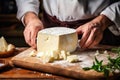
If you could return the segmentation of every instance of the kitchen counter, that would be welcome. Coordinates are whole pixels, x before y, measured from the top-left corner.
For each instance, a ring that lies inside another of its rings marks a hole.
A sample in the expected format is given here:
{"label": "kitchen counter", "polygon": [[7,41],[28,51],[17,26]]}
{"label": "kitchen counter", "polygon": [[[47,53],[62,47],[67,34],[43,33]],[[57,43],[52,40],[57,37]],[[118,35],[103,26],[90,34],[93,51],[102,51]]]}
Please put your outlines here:
{"label": "kitchen counter", "polygon": [[[12,80],[10,79],[14,80],[12,79],[17,80],[15,79],[19,80],[17,79],[22,80],[27,80],[25,79],[30,80],[76,80],[74,79],[62,76],[55,75],[42,72],[40,72],[36,71],[23,68],[17,67],[19,66],[15,66],[11,63],[10,59],[11,61],[11,58],[23,51],[29,48],[25,47],[19,47],[21,48],[16,48],[15,54],[13,56],[6,58],[0,58],[0,60],[6,60],[4,61],[9,62],[9,66],[4,67],[1,71],[0,69],[0,80],[4,80],[2,79],[7,80],[9,80],[7,79]],[[103,47],[98,49],[109,49],[113,47],[114,46],[100,46]]]}
{"label": "kitchen counter", "polygon": [[10,66],[8,66],[4,67],[1,71],[0,69],[0,80],[3,79],[1,80],[5,79],[3,80],[9,80],[7,79],[12,80],[10,79],[14,80],[12,79],[17,80],[15,79],[23,80],[27,80],[25,79],[30,80],[34,80],[32,79],[37,80],[75,80],[73,79],[60,76],[58,76],[51,74],[40,72],[35,71],[22,68],[12,65],[10,61],[12,57],[16,55],[21,52],[29,48],[17,48],[17,49],[14,55],[11,57],[7,58],[0,58],[0,60],[4,60],[8,62],[9,62]]}

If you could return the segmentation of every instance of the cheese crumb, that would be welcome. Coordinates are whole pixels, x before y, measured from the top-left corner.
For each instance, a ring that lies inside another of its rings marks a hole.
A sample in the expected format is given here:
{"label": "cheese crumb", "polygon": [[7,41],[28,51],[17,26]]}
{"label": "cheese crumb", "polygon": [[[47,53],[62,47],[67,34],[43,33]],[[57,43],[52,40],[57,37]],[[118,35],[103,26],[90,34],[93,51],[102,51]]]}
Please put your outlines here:
{"label": "cheese crumb", "polygon": [[96,53],[93,55],[98,56],[100,54],[99,50],[96,50]]}
{"label": "cheese crumb", "polygon": [[77,55],[69,55],[71,56],[67,56],[67,61],[71,63],[79,61],[79,59]]}
{"label": "cheese crumb", "polygon": [[37,53],[36,50],[32,50],[29,55],[32,57],[35,57]]}

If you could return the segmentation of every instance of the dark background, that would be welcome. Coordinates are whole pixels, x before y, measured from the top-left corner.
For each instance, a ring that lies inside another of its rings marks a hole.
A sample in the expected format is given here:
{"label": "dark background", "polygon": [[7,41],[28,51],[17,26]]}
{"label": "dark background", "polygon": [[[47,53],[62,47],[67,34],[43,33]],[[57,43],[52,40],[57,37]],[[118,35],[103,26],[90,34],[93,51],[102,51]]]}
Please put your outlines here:
{"label": "dark background", "polygon": [[[18,47],[24,47],[28,46],[25,41],[24,38],[23,33],[24,27],[20,21],[16,18],[17,9],[15,0],[0,0],[0,37],[3,36],[4,36],[8,43],[11,43]],[[40,12],[41,14],[41,9]]]}

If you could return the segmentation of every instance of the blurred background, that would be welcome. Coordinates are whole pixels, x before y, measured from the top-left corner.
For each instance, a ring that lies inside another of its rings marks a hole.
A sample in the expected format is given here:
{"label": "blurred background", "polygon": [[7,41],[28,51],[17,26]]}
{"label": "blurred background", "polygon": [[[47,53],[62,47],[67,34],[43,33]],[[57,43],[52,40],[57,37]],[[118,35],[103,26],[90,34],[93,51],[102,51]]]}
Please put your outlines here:
{"label": "blurred background", "polygon": [[[3,36],[4,36],[8,43],[11,43],[18,47],[24,47],[28,46],[25,41],[24,38],[23,33],[24,27],[20,21],[19,20],[18,21],[16,17],[17,9],[15,0],[0,0],[0,37]],[[40,8],[41,10],[41,7]],[[40,12],[41,14],[41,11]]]}

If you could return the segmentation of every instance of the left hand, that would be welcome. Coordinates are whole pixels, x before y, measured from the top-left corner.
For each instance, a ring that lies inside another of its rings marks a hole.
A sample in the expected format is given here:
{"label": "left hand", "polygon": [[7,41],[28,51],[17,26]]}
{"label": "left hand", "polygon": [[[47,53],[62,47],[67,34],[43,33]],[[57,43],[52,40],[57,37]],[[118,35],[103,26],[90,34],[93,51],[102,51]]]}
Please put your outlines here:
{"label": "left hand", "polygon": [[100,44],[98,43],[102,40],[103,36],[103,34],[104,30],[108,27],[107,26],[111,24],[111,22],[106,16],[102,15],[101,15],[97,17],[91,21],[85,24],[80,26],[76,29],[78,34],[82,34],[82,39],[81,37],[80,43],[79,43],[81,48],[91,48],[98,44]]}

